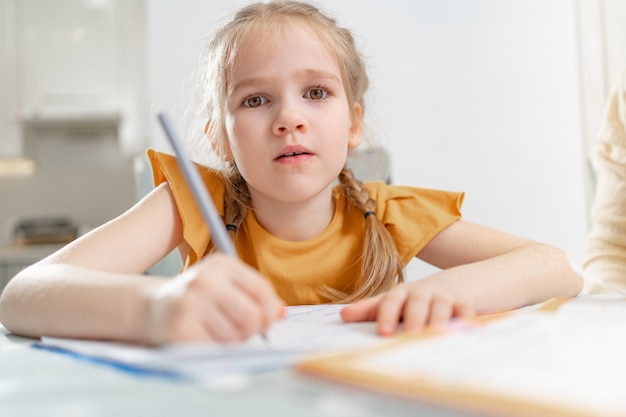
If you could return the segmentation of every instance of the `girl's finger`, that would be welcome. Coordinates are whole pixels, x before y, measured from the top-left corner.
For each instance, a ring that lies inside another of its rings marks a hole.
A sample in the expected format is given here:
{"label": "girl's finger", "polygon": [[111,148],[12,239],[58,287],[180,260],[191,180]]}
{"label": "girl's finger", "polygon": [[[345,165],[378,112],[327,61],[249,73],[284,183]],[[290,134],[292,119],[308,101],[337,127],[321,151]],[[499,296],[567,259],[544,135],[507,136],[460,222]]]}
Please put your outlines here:
{"label": "girl's finger", "polygon": [[430,297],[421,293],[411,293],[404,310],[403,326],[405,331],[412,332],[417,332],[422,330],[428,319],[431,306],[431,301]]}
{"label": "girl's finger", "polygon": [[207,302],[206,312],[202,320],[204,327],[212,340],[219,342],[229,342],[240,341],[246,338],[244,337],[241,331],[232,320],[230,314],[222,309],[218,304]]}
{"label": "girl's finger", "polygon": [[467,318],[472,317],[476,315],[475,308],[474,310],[473,306],[468,303],[464,302],[456,302],[454,308],[454,317],[460,317]]}
{"label": "girl's finger", "polygon": [[391,335],[395,333],[402,315],[407,299],[407,292],[399,289],[394,289],[383,295],[379,304],[377,315],[377,332],[381,335]]}
{"label": "girl's finger", "polygon": [[434,326],[439,326],[447,322],[452,318],[454,306],[452,299],[449,298],[440,294],[435,294],[432,298],[430,312],[429,325]]}
{"label": "girl's finger", "polygon": [[233,282],[242,291],[247,295],[248,299],[254,302],[256,306],[263,309],[263,324],[264,328],[268,326],[275,320],[283,317],[285,312],[285,304],[283,300],[278,297],[274,288],[269,281],[256,271],[244,265],[240,265],[242,268],[237,269],[233,274]]}
{"label": "girl's finger", "polygon": [[[207,296],[220,300],[225,311],[230,311],[230,307],[234,301],[232,297],[236,294],[244,295],[247,301],[244,306],[253,304],[263,312],[257,315],[261,317],[263,325],[257,327],[265,329],[277,319],[283,317],[285,312],[285,302],[279,298],[271,284],[257,271],[237,259],[231,258],[223,254],[218,253],[207,257],[202,266],[202,285],[206,285]],[[228,287],[237,291],[229,292],[229,297],[223,298],[219,294]],[[239,315],[231,318],[239,323]],[[249,312],[243,316],[250,316]]]}
{"label": "girl's finger", "polygon": [[378,305],[382,296],[375,296],[358,301],[343,308],[340,314],[342,319],[347,322],[375,321],[377,317]]}
{"label": "girl's finger", "polygon": [[264,306],[257,300],[244,291],[241,290],[239,286],[235,285],[223,288],[215,300],[223,315],[236,327],[242,338],[246,338],[255,333],[264,331],[271,318],[267,316]]}

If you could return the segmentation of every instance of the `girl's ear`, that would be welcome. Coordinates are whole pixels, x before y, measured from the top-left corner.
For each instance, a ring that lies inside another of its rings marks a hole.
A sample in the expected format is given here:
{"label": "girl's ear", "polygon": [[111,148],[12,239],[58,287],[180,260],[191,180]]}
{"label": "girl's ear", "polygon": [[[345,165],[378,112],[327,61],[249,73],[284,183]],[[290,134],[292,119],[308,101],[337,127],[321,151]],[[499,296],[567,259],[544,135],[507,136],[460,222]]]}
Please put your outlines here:
{"label": "girl's ear", "polygon": [[[229,142],[225,137],[225,135],[217,135],[214,131],[215,127],[211,120],[208,120],[205,125],[205,134],[209,140],[212,148],[221,159],[227,162],[233,159],[231,150]],[[217,139],[221,138],[222,140]]]}
{"label": "girl's ear", "polygon": [[348,148],[355,148],[361,143],[362,139],[362,122],[363,124],[362,115],[362,107],[359,103],[355,103],[354,108],[350,130],[350,136],[348,142]]}

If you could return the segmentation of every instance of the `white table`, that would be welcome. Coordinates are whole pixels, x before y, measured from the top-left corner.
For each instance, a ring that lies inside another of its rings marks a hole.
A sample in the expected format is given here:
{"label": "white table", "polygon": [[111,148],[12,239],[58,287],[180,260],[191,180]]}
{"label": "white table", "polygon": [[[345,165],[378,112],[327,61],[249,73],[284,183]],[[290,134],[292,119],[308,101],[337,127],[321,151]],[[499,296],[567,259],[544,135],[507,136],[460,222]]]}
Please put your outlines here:
{"label": "white table", "polygon": [[4,327],[0,326],[0,416],[67,417],[125,416],[210,417],[218,416],[257,417],[307,417],[311,416],[364,417],[424,416],[458,417],[464,415],[449,410],[435,409],[426,405],[367,392],[300,374],[288,369],[241,378],[210,387],[155,378],[133,376],[107,367],[84,362],[51,352],[36,349],[29,346],[37,340],[12,336]]}

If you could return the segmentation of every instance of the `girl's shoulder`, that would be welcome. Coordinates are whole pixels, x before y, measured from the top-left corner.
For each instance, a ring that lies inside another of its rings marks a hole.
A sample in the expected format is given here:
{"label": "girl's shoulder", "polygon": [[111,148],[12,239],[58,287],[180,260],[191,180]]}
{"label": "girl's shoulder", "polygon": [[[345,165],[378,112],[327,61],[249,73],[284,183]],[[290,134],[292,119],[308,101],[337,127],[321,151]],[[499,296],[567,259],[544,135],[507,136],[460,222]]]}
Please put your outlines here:
{"label": "girl's shoulder", "polygon": [[370,197],[376,201],[376,208],[375,215],[385,226],[393,238],[399,253],[406,263],[411,260],[431,239],[444,229],[461,218],[461,208],[464,196],[464,192],[459,192],[407,186],[389,185],[382,181],[363,183],[370,193]]}
{"label": "girl's shoulder", "polygon": [[[157,151],[153,149],[147,149],[147,154],[152,170],[154,184],[157,185],[166,181],[170,183],[170,186],[176,186],[182,181],[183,185],[185,183],[183,174],[178,165],[177,158],[173,155]],[[210,167],[196,163],[195,164],[205,184],[213,186],[217,186],[223,190],[224,177],[222,172]],[[221,188],[218,184],[222,184]]]}
{"label": "girl's shoulder", "polygon": [[[195,201],[192,193],[179,166],[175,156],[152,149],[148,149],[147,153],[151,166],[152,170],[154,185],[158,185],[167,181],[169,185],[177,204],[179,211],[189,209],[195,212]],[[224,191],[225,187],[223,174],[218,170],[202,165],[195,163],[201,177],[209,192],[220,215],[223,215],[223,209]]]}
{"label": "girl's shoulder", "polygon": [[364,182],[364,186],[368,189],[371,198],[375,200],[377,204],[377,209],[384,213],[391,206],[402,206],[412,209],[418,210],[434,208],[460,214],[460,209],[463,202],[464,193],[462,192],[398,185],[390,185],[380,181]]}
{"label": "girl's shoulder", "polygon": [[[198,208],[190,188],[187,184],[185,177],[179,167],[176,156],[150,149],[146,152],[152,168],[154,184],[156,186],[164,182],[168,183],[177,209],[184,226],[183,237],[190,247],[195,260],[204,254],[210,240],[210,236],[203,217]],[[225,186],[223,174],[219,171],[203,165],[196,164],[200,175],[215,205],[217,211],[220,216],[224,216],[224,194]]]}

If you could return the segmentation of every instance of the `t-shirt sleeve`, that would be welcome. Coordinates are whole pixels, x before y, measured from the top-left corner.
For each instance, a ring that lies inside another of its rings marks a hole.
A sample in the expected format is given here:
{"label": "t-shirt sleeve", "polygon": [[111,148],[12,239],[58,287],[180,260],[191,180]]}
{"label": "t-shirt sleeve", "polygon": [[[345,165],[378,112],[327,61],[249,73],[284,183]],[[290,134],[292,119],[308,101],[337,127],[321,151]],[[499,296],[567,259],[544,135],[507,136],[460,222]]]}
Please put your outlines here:
{"label": "t-shirt sleeve", "polygon": [[[174,156],[149,149],[147,153],[152,169],[154,185],[156,186],[166,181],[169,185],[183,226],[183,238],[190,246],[188,264],[194,263],[205,254],[210,243],[210,232],[196,204],[192,193],[186,182],[185,178]],[[206,186],[220,216],[224,216],[224,184],[223,177],[216,171],[210,168],[196,164],[201,178]]]}
{"label": "t-shirt sleeve", "polygon": [[416,256],[437,234],[461,218],[461,207],[465,193],[412,187],[388,185],[383,182],[366,182],[366,186],[377,203],[376,214],[379,220],[383,222],[393,238],[400,254],[406,263]]}

